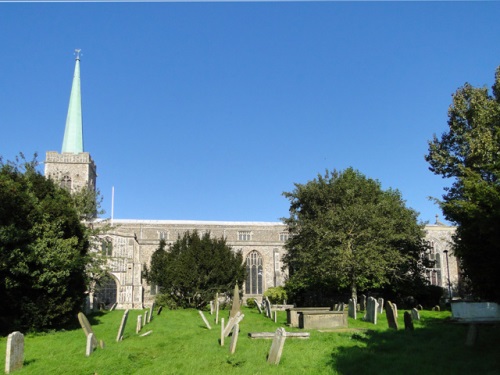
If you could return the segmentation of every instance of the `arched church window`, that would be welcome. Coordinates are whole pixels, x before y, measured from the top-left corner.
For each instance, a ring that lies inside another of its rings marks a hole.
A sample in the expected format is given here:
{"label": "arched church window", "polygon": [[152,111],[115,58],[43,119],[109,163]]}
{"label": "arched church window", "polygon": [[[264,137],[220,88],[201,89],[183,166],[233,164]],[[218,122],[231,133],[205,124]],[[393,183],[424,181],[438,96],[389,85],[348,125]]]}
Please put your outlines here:
{"label": "arched church window", "polygon": [[263,263],[262,256],[256,251],[251,251],[248,255],[246,259],[246,268],[247,276],[245,284],[245,294],[263,294]]}
{"label": "arched church window", "polygon": [[71,191],[72,183],[70,176],[66,175],[62,178],[61,185],[61,187],[69,191]]}

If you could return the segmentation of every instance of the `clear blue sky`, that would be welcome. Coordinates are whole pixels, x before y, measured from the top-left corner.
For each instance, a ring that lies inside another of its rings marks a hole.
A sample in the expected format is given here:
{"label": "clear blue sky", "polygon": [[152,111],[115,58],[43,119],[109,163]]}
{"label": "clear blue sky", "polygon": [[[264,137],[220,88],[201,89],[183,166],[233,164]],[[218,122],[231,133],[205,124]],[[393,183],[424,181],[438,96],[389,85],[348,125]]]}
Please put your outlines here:
{"label": "clear blue sky", "polygon": [[294,189],[294,183],[305,183],[328,169],[344,169],[350,166],[392,188],[400,190],[408,205],[421,213],[420,220],[434,222],[438,207],[426,197],[443,195],[443,187],[452,183],[431,174],[424,159],[428,139],[447,130],[447,112],[453,92],[467,81],[476,86],[491,86],[500,60],[500,2],[225,2],[211,3],[0,3],[0,155],[11,160],[20,150],[29,156],[38,151],[41,162],[49,149],[60,153],[74,66],[74,48],[82,48],[81,68],[85,151],[90,152],[98,167],[98,185],[104,197],[103,208],[111,215],[111,188],[115,186],[115,219],[149,219],[251,221],[277,221],[288,214],[289,203],[280,193]]}

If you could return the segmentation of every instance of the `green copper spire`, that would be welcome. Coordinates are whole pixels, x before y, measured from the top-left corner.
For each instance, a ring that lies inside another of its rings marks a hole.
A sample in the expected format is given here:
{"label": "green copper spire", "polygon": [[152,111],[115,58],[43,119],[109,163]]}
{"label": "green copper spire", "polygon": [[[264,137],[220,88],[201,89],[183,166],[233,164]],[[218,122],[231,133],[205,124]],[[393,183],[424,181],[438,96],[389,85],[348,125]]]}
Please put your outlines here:
{"label": "green copper spire", "polygon": [[76,61],[68,111],[62,149],[62,153],[79,153],[83,152],[83,129],[82,120],[81,97],[80,70],[80,51],[82,50],[76,49]]}

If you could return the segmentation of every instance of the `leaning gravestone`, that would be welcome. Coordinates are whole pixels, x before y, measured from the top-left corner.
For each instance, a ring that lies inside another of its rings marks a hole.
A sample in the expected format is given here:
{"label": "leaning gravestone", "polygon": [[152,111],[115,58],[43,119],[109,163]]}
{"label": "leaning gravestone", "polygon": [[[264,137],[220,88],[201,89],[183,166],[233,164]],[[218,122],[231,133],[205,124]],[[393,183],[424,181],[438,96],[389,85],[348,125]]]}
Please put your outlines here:
{"label": "leaning gravestone", "polygon": [[420,318],[419,311],[415,308],[414,307],[411,311],[412,320],[420,320]]}
{"label": "leaning gravestone", "polygon": [[392,303],[393,308],[395,317],[396,319],[398,316],[398,312],[397,305],[394,303]]}
{"label": "leaning gravestone", "polygon": [[393,305],[390,301],[386,301],[385,309],[386,311],[386,315],[389,327],[397,330],[398,329],[398,325]]}
{"label": "leaning gravestone", "polygon": [[96,337],[88,320],[84,314],[80,312],[79,314],[78,312],[78,319],[81,326],[87,338],[92,332],[93,336],[93,344],[96,348],[98,344],[98,341]]}
{"label": "leaning gravestone", "polygon": [[255,305],[256,305],[260,315],[261,313],[262,315],[262,309],[259,302],[258,303],[257,299],[253,300],[255,301]]}
{"label": "leaning gravestone", "polygon": [[284,328],[278,328],[275,333],[270,350],[268,356],[268,362],[272,364],[279,364],[281,357],[284,345],[286,338],[286,332]]}
{"label": "leaning gravestone", "polygon": [[272,319],[271,303],[270,302],[268,297],[266,295],[265,299],[266,303],[266,313],[267,317],[271,318]]}
{"label": "leaning gravestone", "polygon": [[239,330],[239,324],[235,324],[233,327],[231,340],[229,350],[230,354],[234,354],[235,352],[238,338]]}
{"label": "leaning gravestone", "polygon": [[236,316],[237,313],[240,312],[241,308],[238,283],[234,286],[233,297],[232,307],[230,313],[230,317],[232,317]]}
{"label": "leaning gravestone", "polygon": [[155,304],[153,301],[153,303],[149,310],[147,323],[150,323],[152,319],[153,312],[154,310]]}
{"label": "leaning gravestone", "polygon": [[356,319],[356,300],[350,299],[349,298],[348,311],[348,316],[354,319]]}
{"label": "leaning gravestone", "polygon": [[10,334],[7,339],[6,357],[5,366],[5,373],[8,374],[23,367],[24,357],[24,336],[20,331],[15,331]]}
{"label": "leaning gravestone", "polygon": [[129,311],[128,309],[124,311],[124,313],[121,322],[118,332],[116,340],[118,342],[122,340],[123,338],[124,331],[128,316]]}
{"label": "leaning gravestone", "polygon": [[405,311],[404,314],[404,318],[405,330],[408,331],[413,331],[414,329],[414,327],[411,315],[409,312]]}
{"label": "leaning gravestone", "polygon": [[208,321],[201,310],[198,310],[198,311],[204,322],[206,326],[210,331],[211,329],[211,327]]}
{"label": "leaning gravestone", "polygon": [[148,310],[145,310],[144,313],[143,325],[144,327],[147,323],[148,319]]}
{"label": "leaning gravestone", "polygon": [[157,314],[158,317],[161,313],[163,308],[163,306],[160,306],[158,309]]}

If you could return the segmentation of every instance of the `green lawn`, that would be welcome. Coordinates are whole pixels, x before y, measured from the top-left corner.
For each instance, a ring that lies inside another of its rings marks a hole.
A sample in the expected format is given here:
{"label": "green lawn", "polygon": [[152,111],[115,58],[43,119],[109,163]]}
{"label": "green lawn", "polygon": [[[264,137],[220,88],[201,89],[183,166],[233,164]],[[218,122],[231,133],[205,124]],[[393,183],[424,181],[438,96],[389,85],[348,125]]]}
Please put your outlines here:
{"label": "green lawn", "polygon": [[[257,310],[244,308],[245,319],[240,324],[240,331],[236,354],[229,355],[229,337],[222,348],[219,344],[220,327],[213,324],[214,316],[205,313],[212,325],[212,330],[208,330],[196,310],[163,311],[160,316],[156,316],[141,332],[154,331],[149,336],[141,337],[135,334],[136,318],[143,311],[130,311],[123,342],[115,342],[123,311],[104,312],[89,317],[97,338],[105,342],[105,349],[98,348],[89,358],[85,356],[86,337],[81,329],[25,336],[25,367],[15,374],[155,374],[217,374],[221,373],[242,374],[415,374],[421,375],[444,374],[500,374],[500,326],[481,326],[477,344],[472,348],[464,346],[467,327],[449,322],[449,312],[421,311],[421,322],[415,322],[415,332],[389,330],[384,315],[379,316],[379,323],[375,325],[358,320],[349,320],[350,331],[326,332],[310,331],[311,339],[287,339],[280,364],[276,366],[265,362],[272,340],[248,339],[248,332],[274,331],[280,326],[285,327],[286,313],[279,313],[277,324],[259,314]],[[4,336],[0,341],[0,350],[5,354],[6,340]],[[399,326],[403,327],[403,311],[399,312]],[[5,367],[5,356],[1,355],[0,366]],[[227,318],[228,310],[220,315]]]}

